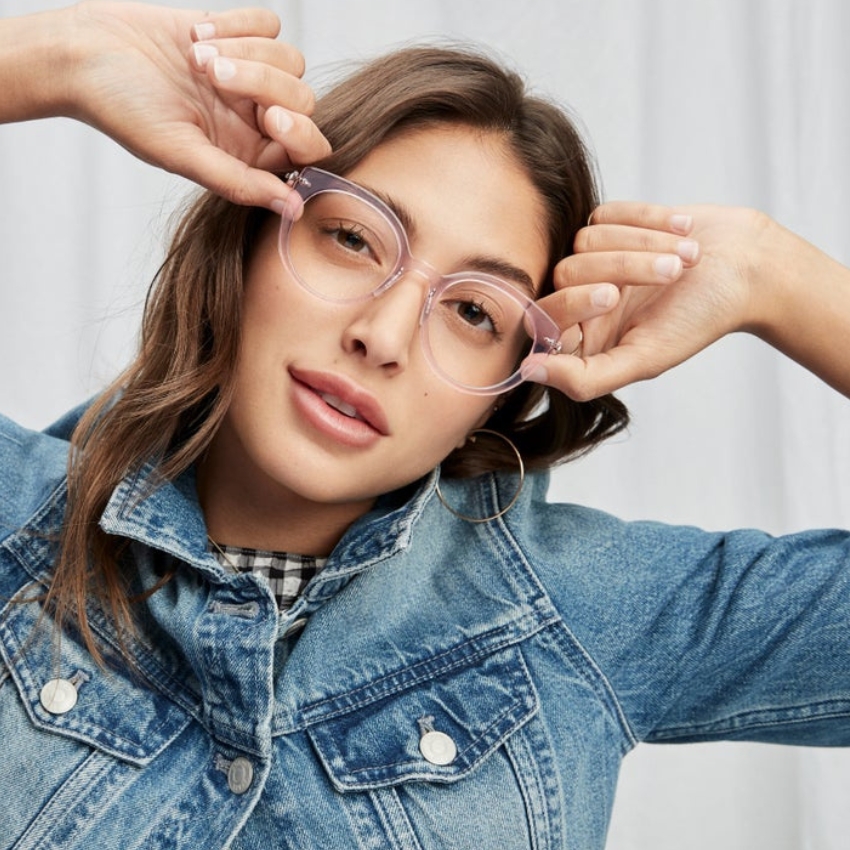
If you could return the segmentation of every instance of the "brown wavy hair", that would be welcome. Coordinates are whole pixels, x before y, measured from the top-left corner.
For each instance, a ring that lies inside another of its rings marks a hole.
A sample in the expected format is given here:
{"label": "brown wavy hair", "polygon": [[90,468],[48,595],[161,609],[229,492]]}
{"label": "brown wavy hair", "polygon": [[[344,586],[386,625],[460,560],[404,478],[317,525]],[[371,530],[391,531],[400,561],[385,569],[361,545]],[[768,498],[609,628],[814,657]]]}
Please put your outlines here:
{"label": "brown wavy hair", "polygon": [[[231,400],[240,335],[243,271],[268,211],[241,207],[206,193],[194,201],[178,225],[167,257],[156,275],[145,307],[138,356],[84,414],[72,437],[68,506],[56,567],[48,598],[60,618],[71,616],[96,658],[100,659],[86,612],[86,603],[95,602],[119,628],[119,635],[132,633],[131,599],[121,567],[124,543],[102,532],[97,523],[116,484],[144,463],[154,461],[161,481],[174,479],[200,458],[219,426]],[[344,175],[383,141],[406,131],[441,124],[460,124],[502,136],[542,198],[548,215],[549,267],[541,295],[553,291],[552,267],[572,251],[573,239],[599,201],[592,163],[579,133],[562,107],[528,93],[522,78],[476,49],[436,46],[405,48],[365,65],[319,98],[313,118],[332,144],[333,154],[319,165]],[[508,436],[518,447],[529,469],[545,468],[581,454],[624,427],[628,419],[625,407],[611,395],[581,404],[541,385],[525,383],[502,398],[486,426]],[[478,442],[457,449],[443,463],[443,475],[468,476],[516,465],[511,450]]]}

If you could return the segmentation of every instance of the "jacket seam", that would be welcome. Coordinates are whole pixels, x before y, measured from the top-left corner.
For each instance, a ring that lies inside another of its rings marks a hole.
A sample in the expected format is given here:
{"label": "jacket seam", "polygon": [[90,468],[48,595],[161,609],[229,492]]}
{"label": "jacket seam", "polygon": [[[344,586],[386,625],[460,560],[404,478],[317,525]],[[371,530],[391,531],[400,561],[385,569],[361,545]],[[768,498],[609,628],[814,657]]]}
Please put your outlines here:
{"label": "jacket seam", "polygon": [[697,736],[705,736],[713,739],[735,733],[741,733],[774,727],[791,726],[816,720],[825,720],[850,716],[850,699],[842,698],[786,707],[767,708],[737,713],[706,723],[692,724],[680,724],[675,726],[656,728],[645,738],[649,742],[669,741]]}
{"label": "jacket seam", "polygon": [[[454,646],[438,654],[380,677],[365,684],[306,705],[300,711],[302,722],[283,732],[276,732],[275,736],[310,727],[317,722],[324,722],[346,714],[432,679],[471,666],[475,661],[522,642],[552,624],[545,620],[537,623],[531,628],[519,634],[505,634],[503,638],[494,643],[488,642],[490,637],[509,630],[516,622],[491,630]],[[418,668],[426,668],[419,673],[397,685],[390,684],[401,675]],[[347,704],[327,713],[321,713],[321,707],[344,700]],[[455,655],[459,656],[456,661],[434,668],[435,663],[439,664],[440,660]],[[463,648],[479,645],[471,654],[462,654]],[[360,698],[356,698],[356,694],[365,694]]]}
{"label": "jacket seam", "polygon": [[[575,667],[592,687],[598,691],[600,684],[605,705],[614,716],[628,742],[628,749],[634,748],[639,740],[633,730],[621,703],[612,685],[592,655],[570,629],[542,582],[520,543],[510,529],[505,517],[500,517],[497,522],[507,543],[523,566],[527,575],[555,613],[560,630],[566,635],[569,643],[578,652],[584,663]],[[570,655],[569,648],[565,646],[564,651]],[[588,675],[587,667],[594,675]]]}

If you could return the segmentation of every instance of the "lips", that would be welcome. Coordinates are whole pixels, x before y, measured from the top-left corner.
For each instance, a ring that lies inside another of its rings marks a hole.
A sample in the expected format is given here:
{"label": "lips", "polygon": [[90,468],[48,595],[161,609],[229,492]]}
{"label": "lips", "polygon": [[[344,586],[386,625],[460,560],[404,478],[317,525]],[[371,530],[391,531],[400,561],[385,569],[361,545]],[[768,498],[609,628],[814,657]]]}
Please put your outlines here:
{"label": "lips", "polygon": [[290,368],[289,372],[296,384],[314,394],[322,403],[348,421],[352,427],[346,433],[353,434],[359,433],[354,429],[367,427],[371,432],[381,436],[387,436],[390,432],[388,420],[380,404],[373,395],[346,377],[332,373]]}
{"label": "lips", "polygon": [[362,420],[363,418],[354,406],[346,403],[340,398],[329,393],[319,393],[319,396],[330,406],[349,417]]}

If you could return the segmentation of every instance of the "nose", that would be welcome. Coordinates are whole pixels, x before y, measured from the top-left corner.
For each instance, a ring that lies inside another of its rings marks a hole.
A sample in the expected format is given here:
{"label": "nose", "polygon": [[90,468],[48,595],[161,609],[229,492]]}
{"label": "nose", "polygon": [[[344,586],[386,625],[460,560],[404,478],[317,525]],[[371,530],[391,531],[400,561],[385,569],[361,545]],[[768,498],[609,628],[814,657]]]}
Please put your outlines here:
{"label": "nose", "polygon": [[346,352],[359,355],[369,364],[392,374],[403,371],[407,368],[413,348],[417,345],[419,318],[428,286],[423,276],[414,273],[405,275],[375,298],[357,305],[355,313],[343,332],[343,347]]}

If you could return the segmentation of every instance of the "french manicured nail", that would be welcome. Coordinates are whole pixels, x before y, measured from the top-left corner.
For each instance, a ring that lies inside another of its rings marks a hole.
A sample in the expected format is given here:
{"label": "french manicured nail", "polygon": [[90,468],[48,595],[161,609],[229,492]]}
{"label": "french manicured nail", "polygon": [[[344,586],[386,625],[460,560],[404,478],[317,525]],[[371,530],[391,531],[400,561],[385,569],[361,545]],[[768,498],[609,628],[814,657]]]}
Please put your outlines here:
{"label": "french manicured nail", "polygon": [[681,240],[677,245],[677,250],[676,252],[684,261],[692,263],[696,261],[699,255],[699,242],[689,239],[687,240]]}
{"label": "french manicured nail", "polygon": [[528,373],[524,373],[524,378],[529,381],[537,383],[546,383],[549,379],[548,370],[540,364],[535,364]]}
{"label": "french manicured nail", "polygon": [[223,82],[233,79],[236,74],[236,66],[230,59],[218,56],[213,61],[213,67],[215,76],[218,81]]}
{"label": "french manicured nail", "polygon": [[282,135],[288,132],[294,125],[294,121],[292,117],[286,110],[279,106],[271,106],[268,111],[271,113],[271,118],[278,133]]}
{"label": "french manicured nail", "polygon": [[202,41],[208,40],[214,38],[216,33],[215,24],[211,22],[202,22],[194,25],[194,33],[197,40]]}
{"label": "french manicured nail", "polygon": [[271,207],[274,212],[283,217],[295,221],[300,215],[303,208],[303,202],[299,194],[295,191],[291,191],[286,198],[276,199],[271,203]]}
{"label": "french manicured nail", "polygon": [[656,258],[654,262],[654,267],[657,274],[662,277],[672,279],[678,276],[682,270],[682,262],[681,258],[675,255],[663,255]]}
{"label": "french manicured nail", "polygon": [[219,55],[217,48],[213,44],[195,43],[192,47],[196,64],[200,68],[205,68],[208,63]]}
{"label": "french manicured nail", "polygon": [[591,302],[594,307],[606,309],[613,307],[617,299],[617,289],[612,285],[603,285],[595,288],[591,293]]}
{"label": "french manicured nail", "polygon": [[693,225],[693,219],[691,216],[682,214],[673,214],[669,220],[669,227],[675,232],[685,235],[690,232]]}

